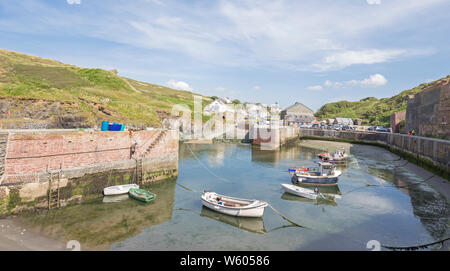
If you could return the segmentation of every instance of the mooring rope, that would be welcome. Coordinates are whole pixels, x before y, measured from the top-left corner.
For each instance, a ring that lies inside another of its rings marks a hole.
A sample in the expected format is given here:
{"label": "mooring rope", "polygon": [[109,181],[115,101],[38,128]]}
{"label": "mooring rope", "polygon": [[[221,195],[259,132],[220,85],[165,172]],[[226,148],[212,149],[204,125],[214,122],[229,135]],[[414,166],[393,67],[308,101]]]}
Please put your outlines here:
{"label": "mooring rope", "polygon": [[443,244],[445,241],[450,240],[450,237],[449,237],[430,243],[416,246],[400,247],[392,246],[380,245],[384,248],[394,250],[413,250],[424,249],[437,244]]}
{"label": "mooring rope", "polygon": [[[274,212],[285,220],[289,222],[293,225],[302,228],[308,228],[306,227],[301,225],[295,222],[282,214],[278,211],[269,203],[267,203],[268,205]],[[191,192],[198,193],[203,193],[203,191],[198,191],[187,187],[178,183],[176,184],[178,185],[184,189]]]}
{"label": "mooring rope", "polygon": [[203,163],[195,154],[191,149],[189,146],[189,144],[185,144],[194,158],[198,161],[200,165],[204,168],[212,175],[219,179],[228,183],[232,183],[234,182],[230,181],[227,179],[219,176],[213,172],[205,165]]}
{"label": "mooring rope", "polygon": [[183,188],[184,189],[188,191],[197,193],[201,193],[204,191],[200,191],[192,189],[180,184],[177,182],[176,184]]}
{"label": "mooring rope", "polygon": [[282,214],[278,211],[270,204],[268,202],[268,205],[274,212],[285,220],[289,222],[293,225],[301,228],[305,228],[310,229],[297,223],[293,221],[287,217]]}

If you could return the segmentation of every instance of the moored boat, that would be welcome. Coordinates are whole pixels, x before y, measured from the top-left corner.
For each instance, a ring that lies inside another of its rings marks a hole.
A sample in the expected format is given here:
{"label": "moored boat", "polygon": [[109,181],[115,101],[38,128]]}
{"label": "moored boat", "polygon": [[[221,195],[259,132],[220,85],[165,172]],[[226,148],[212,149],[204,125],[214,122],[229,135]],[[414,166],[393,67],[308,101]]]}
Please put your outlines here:
{"label": "moored boat", "polygon": [[233,216],[246,217],[262,217],[264,213],[265,207],[267,207],[268,203],[263,201],[251,199],[244,199],[231,197],[217,194],[217,193],[209,191],[204,191],[201,196],[202,204],[206,207],[217,212]]}
{"label": "moored boat", "polygon": [[139,188],[139,185],[135,184],[125,184],[127,185],[122,185],[112,186],[104,188],[103,193],[106,196],[118,195],[127,194],[131,188]]}
{"label": "moored boat", "polygon": [[330,162],[336,162],[338,163],[347,161],[348,155],[346,152],[345,148],[337,148],[333,154],[328,153],[322,153],[317,156],[323,161]]}
{"label": "moored boat", "polygon": [[148,203],[149,202],[155,200],[155,199],[157,195],[149,191],[142,189],[135,188],[131,188],[129,191],[129,195],[130,197],[140,201]]}
{"label": "moored boat", "polygon": [[310,170],[291,173],[292,177],[292,184],[301,184],[322,185],[337,185],[338,177],[343,173],[340,171],[335,169],[336,165],[328,162],[319,162],[319,168],[316,170]]}
{"label": "moored boat", "polygon": [[302,197],[310,199],[315,199],[320,195],[317,190],[317,192],[313,190],[305,188],[290,184],[281,184],[281,185],[286,192],[292,194]]}

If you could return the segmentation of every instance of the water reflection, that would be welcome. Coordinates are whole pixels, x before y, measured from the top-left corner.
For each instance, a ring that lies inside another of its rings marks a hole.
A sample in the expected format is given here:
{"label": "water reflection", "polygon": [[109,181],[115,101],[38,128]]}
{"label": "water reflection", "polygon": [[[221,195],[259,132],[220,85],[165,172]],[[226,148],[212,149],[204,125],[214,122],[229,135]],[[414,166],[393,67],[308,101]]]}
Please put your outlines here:
{"label": "water reflection", "polygon": [[216,212],[205,207],[203,207],[200,216],[209,218],[228,224],[248,232],[256,233],[261,234],[267,233],[266,228],[265,230],[263,219],[261,218],[238,217],[226,215]]}
{"label": "water reflection", "polygon": [[59,209],[52,210],[48,212],[27,215],[23,218],[25,223],[36,230],[51,238],[67,240],[78,240],[81,244],[83,249],[107,249],[112,243],[124,240],[139,233],[144,229],[156,225],[161,224],[171,219],[172,215],[175,192],[176,180],[168,180],[163,182],[158,183],[145,187],[158,195],[158,199],[149,204],[145,204],[132,199],[129,199],[127,195],[99,198],[79,205],[74,205]]}
{"label": "water reflection", "polygon": [[313,160],[317,158],[318,151],[312,148],[305,147],[301,147],[296,145],[291,145],[287,146],[283,146],[278,150],[262,150],[257,146],[253,146],[251,156],[252,154],[252,162],[265,163],[269,163],[276,166],[282,161],[295,159],[308,160]]}

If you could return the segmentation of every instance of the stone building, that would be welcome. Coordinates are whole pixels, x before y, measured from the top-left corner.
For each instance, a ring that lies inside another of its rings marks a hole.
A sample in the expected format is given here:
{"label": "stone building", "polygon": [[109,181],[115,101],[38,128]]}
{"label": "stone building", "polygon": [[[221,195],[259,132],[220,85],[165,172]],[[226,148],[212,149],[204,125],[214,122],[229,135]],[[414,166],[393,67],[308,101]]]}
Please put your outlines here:
{"label": "stone building", "polygon": [[311,109],[301,103],[296,102],[295,104],[281,111],[280,117],[283,121],[285,125],[289,125],[306,123],[310,123],[315,120],[314,113]]}
{"label": "stone building", "polygon": [[390,125],[392,132],[396,133],[400,133],[400,124],[406,117],[406,112],[404,109],[404,111],[393,113],[390,117]]}
{"label": "stone building", "polygon": [[406,131],[415,130],[418,135],[427,135],[450,138],[450,78],[446,78],[427,88],[411,97],[410,98],[407,105],[405,129]]}

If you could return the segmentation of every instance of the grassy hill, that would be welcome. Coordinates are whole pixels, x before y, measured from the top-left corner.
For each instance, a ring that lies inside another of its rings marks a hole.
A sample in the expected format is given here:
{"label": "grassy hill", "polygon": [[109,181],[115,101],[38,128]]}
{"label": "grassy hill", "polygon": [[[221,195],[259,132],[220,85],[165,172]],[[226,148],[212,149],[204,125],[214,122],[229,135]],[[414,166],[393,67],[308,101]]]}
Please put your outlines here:
{"label": "grassy hill", "polygon": [[[393,113],[405,110],[407,106],[408,96],[420,92],[429,86],[436,83],[444,78],[432,82],[423,84],[411,89],[402,91],[402,92],[392,97],[379,99],[372,97],[365,98],[359,101],[351,102],[347,101],[343,101],[325,104],[316,112],[315,116],[319,119],[323,119],[339,117],[351,118],[353,119],[357,118],[362,120],[365,125],[376,125],[389,126],[390,116]],[[450,78],[449,74],[446,78]]]}
{"label": "grassy hill", "polygon": [[[116,71],[108,71],[100,69],[91,69],[78,67],[51,60],[0,49],[0,121],[3,128],[39,128],[39,124],[48,128],[67,128],[100,126],[100,120],[108,120],[136,126],[150,126],[159,127],[162,119],[170,114],[174,104],[186,104],[193,110],[193,97],[194,93],[176,90],[161,86],[138,81],[118,76]],[[204,97],[203,106],[207,105],[212,100],[208,97]]]}

